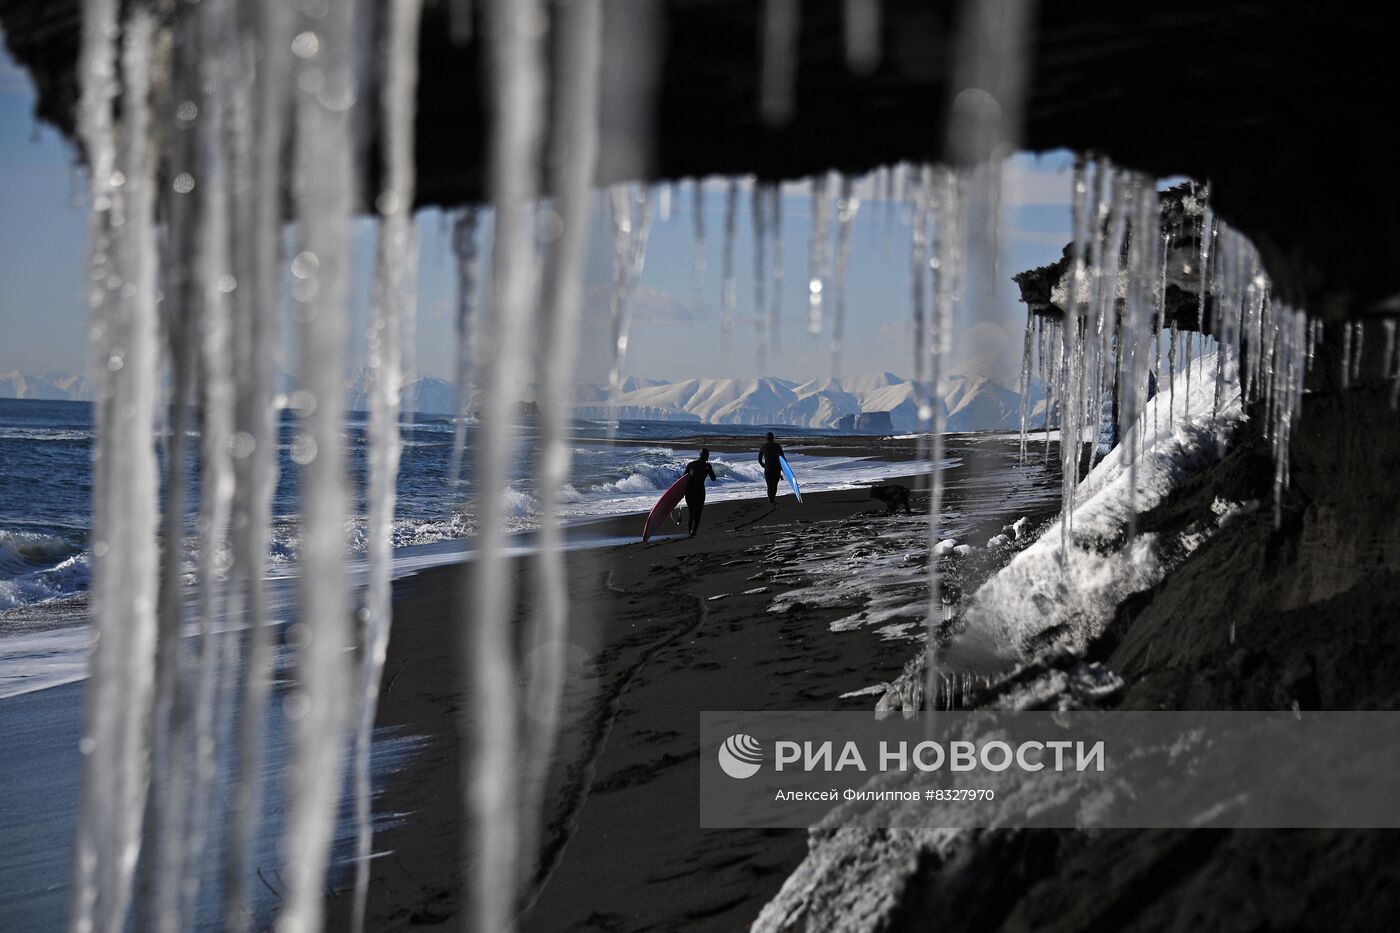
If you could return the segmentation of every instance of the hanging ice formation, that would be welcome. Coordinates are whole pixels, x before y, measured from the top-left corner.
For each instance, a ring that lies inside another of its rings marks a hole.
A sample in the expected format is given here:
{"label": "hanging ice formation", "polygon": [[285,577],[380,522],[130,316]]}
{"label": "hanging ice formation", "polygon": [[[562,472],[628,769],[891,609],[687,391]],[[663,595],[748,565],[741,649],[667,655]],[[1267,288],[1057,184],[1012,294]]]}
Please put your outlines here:
{"label": "hanging ice formation", "polygon": [[753,308],[755,327],[755,354],[757,371],[762,375],[767,369],[769,319],[765,299],[766,267],[768,186],[763,183],[755,183],[751,190],[752,249],[754,265],[753,280],[754,297]]}
{"label": "hanging ice formation", "polygon": [[768,230],[771,240],[770,251],[770,265],[771,281],[768,293],[769,300],[767,329],[772,353],[777,354],[781,352],[781,307],[784,272],[782,237],[782,205],[781,184],[774,183],[769,186]]}
{"label": "hanging ice formation", "polygon": [[832,379],[839,379],[844,332],[846,276],[849,259],[851,229],[860,203],[854,192],[854,182],[850,176],[842,176],[839,197],[837,203],[837,217],[838,227],[835,265],[832,279],[834,294],[831,352]]}
{"label": "hanging ice formation", "polygon": [[525,380],[528,357],[524,340],[533,332],[536,303],[532,292],[535,249],[530,230],[530,199],[535,196],[534,166],[539,164],[544,114],[543,45],[538,27],[545,13],[539,0],[492,0],[484,6],[493,35],[490,55],[495,123],[490,145],[490,189],[494,212],[492,299],[482,321],[482,342],[494,351],[477,359],[483,387],[475,470],[478,541],[468,597],[474,615],[469,631],[471,701],[465,705],[482,712],[471,724],[464,747],[473,876],[469,887],[475,928],[500,931],[511,928],[520,876],[519,745],[520,716],[514,651],[509,623],[516,588],[505,559],[501,491],[507,486],[512,446],[512,404]]}
{"label": "hanging ice formation", "polygon": [[295,742],[287,775],[288,811],[283,843],[286,891],[278,927],[298,933],[309,933],[322,927],[322,889],[335,816],[347,718],[344,699],[350,679],[346,649],[352,644],[345,587],[344,532],[348,507],[342,443],[349,266],[348,225],[357,186],[353,171],[350,110],[357,93],[353,56],[353,7],[329,4],[318,19],[305,18],[291,47],[297,57],[295,209],[301,236],[293,266],[293,318],[300,323],[300,387],[292,457],[301,467],[301,545],[299,557],[299,621],[294,624],[299,680],[287,705]]}
{"label": "hanging ice formation", "polygon": [[452,225],[452,244],[457,271],[455,328],[456,348],[454,388],[454,437],[449,472],[451,482],[460,484],[468,422],[472,371],[471,362],[474,351],[472,338],[478,295],[479,259],[477,232],[480,210],[474,205],[465,208],[457,214]]}
{"label": "hanging ice formation", "polygon": [[929,436],[929,427],[936,401],[935,387],[930,386],[926,377],[929,350],[927,316],[928,278],[930,269],[928,252],[929,222],[929,202],[932,184],[932,168],[924,167],[914,182],[911,195],[914,201],[912,217],[910,268],[911,296],[911,319],[913,334],[913,361],[916,416],[916,457],[921,463],[925,458]]}
{"label": "hanging ice formation", "polygon": [[965,192],[958,172],[940,168],[933,173],[930,188],[935,220],[935,235],[931,267],[933,275],[933,301],[928,323],[928,381],[931,404],[928,454],[931,473],[928,513],[930,525],[928,539],[928,600],[925,637],[926,667],[925,695],[929,708],[935,708],[937,699],[936,662],[937,627],[945,619],[937,556],[934,549],[940,539],[943,480],[939,466],[943,457],[944,408],[937,400],[938,387],[943,379],[943,368],[952,344],[952,325],[962,298],[968,238]]}
{"label": "hanging ice formation", "polygon": [[[621,392],[630,331],[631,299],[643,271],[651,219],[651,189],[640,186],[619,185],[611,187],[610,196],[614,237],[613,276],[610,309],[613,333],[612,356],[609,378],[609,406],[615,409],[617,398]],[[726,274],[726,294],[732,295],[732,271]],[[726,335],[732,333],[732,304],[730,314],[725,320]],[[732,239],[728,226],[729,216],[727,211],[726,240]],[[610,418],[616,428],[615,414]],[[732,268],[732,253],[728,262]]]}
{"label": "hanging ice formation", "polygon": [[[954,95],[948,129],[948,151],[959,168],[937,172],[932,188],[935,225],[933,268],[934,296],[930,321],[929,382],[931,397],[937,394],[952,344],[953,323],[961,318],[966,303],[974,310],[994,291],[1000,249],[999,232],[1001,162],[1012,152],[1019,128],[1023,57],[1020,46],[1025,39],[1030,7],[1026,0],[965,0],[959,13],[962,27],[953,77]],[[930,453],[932,474],[929,502],[928,605],[925,617],[925,704],[930,710],[937,707],[938,687],[936,656],[938,627],[945,617],[935,548],[940,536],[943,481],[938,465],[943,453],[943,408],[935,402],[932,406]]]}
{"label": "hanging ice formation", "polygon": [[692,291],[698,295],[703,292],[706,266],[705,245],[705,223],[704,219],[705,203],[705,191],[702,179],[697,178],[692,183],[693,258],[692,263]]}
{"label": "hanging ice formation", "polygon": [[739,183],[737,178],[730,178],[726,189],[723,238],[721,258],[721,330],[722,352],[727,353],[732,349],[736,295],[734,252],[737,232],[739,201]]}
{"label": "hanging ice formation", "polygon": [[[540,515],[540,552],[537,564],[539,603],[529,625],[525,693],[527,756],[522,809],[522,863],[526,879],[535,861],[544,793],[555,751],[564,679],[565,650],[568,633],[568,608],[559,511],[561,493],[569,474],[568,417],[576,354],[575,339],[582,313],[582,285],[589,201],[599,147],[596,118],[601,54],[602,0],[576,0],[563,9],[558,71],[571,76],[566,92],[556,96],[553,117],[556,150],[551,188],[562,227],[554,245],[543,305],[545,320],[539,331],[541,343],[540,451],[536,475]],[[646,235],[641,231],[632,275],[640,275]]]}
{"label": "hanging ice formation", "polygon": [[231,799],[229,857],[224,870],[224,917],[231,933],[241,933],[252,927],[251,889],[253,870],[253,851],[262,804],[262,738],[271,680],[272,640],[264,583],[272,499],[277,480],[278,379],[282,369],[280,321],[285,274],[282,225],[283,149],[287,134],[283,106],[292,67],[293,12],[283,4],[261,4],[250,30],[239,36],[235,103],[230,114],[234,138],[257,143],[235,148],[233,156],[233,253],[236,279],[244,286],[233,291],[238,320],[234,332],[237,351],[235,433],[231,450],[235,465],[234,518],[234,594],[241,597],[247,620],[238,744],[238,765]]}
{"label": "hanging ice formation", "polygon": [[391,581],[393,524],[401,443],[399,423],[402,345],[413,338],[406,322],[412,319],[417,248],[412,216],[414,192],[414,122],[417,86],[417,48],[422,0],[395,0],[390,4],[382,108],[385,131],[383,148],[386,182],[376,201],[379,218],[375,289],[368,352],[371,379],[370,388],[368,522],[368,578],[359,639],[359,715],[354,737],[353,773],[356,832],[356,856],[351,928],[354,933],[364,931],[373,838],[370,759],[372,736],[392,620]]}
{"label": "hanging ice formation", "polygon": [[[156,515],[157,470],[153,443],[158,365],[153,173],[147,139],[149,113],[145,106],[150,77],[153,24],[149,10],[134,7],[126,24],[119,79],[115,50],[118,31],[116,0],[85,0],[80,66],[82,86],[80,127],[89,162],[90,208],[89,301],[92,345],[98,380],[94,412],[98,434],[94,454],[92,621],[94,637],[81,743],[83,775],[73,865],[70,928],[77,931],[119,931],[125,926],[143,819],[148,776],[147,720],[152,699],[157,576]],[[119,118],[113,113],[115,98],[122,89],[130,97]]]}
{"label": "hanging ice formation", "polygon": [[[1167,340],[1167,366],[1177,369],[1177,317],[1193,303],[1198,323],[1218,347],[1210,412],[1190,412],[1189,387],[1196,365],[1189,328],[1184,339],[1186,389],[1178,412],[1174,388],[1167,390],[1167,426],[1191,417],[1215,419],[1220,411],[1229,367],[1236,368],[1244,401],[1263,404],[1266,434],[1275,450],[1275,516],[1287,481],[1287,445],[1299,404],[1312,333],[1307,317],[1274,297],[1256,251],[1244,237],[1213,217],[1205,190],[1173,189],[1161,204],[1154,182],[1101,161],[1079,163],[1074,180],[1074,233],[1065,277],[1054,296],[1065,317],[1039,321],[1042,335],[1051,327],[1061,344],[1049,367],[1041,351],[1041,375],[1061,414],[1062,534],[1070,540],[1080,471],[1083,433],[1099,419],[1101,401],[1107,394],[1115,404],[1117,436],[1137,438],[1125,451],[1132,490],[1147,431],[1161,427],[1156,420],[1160,402],[1151,406],[1153,418],[1143,422],[1150,382],[1161,385],[1162,341]],[[1028,381],[1032,355],[1028,333],[1022,379]],[[1197,291],[1190,304],[1171,297],[1174,291]],[[1349,368],[1355,357],[1344,353]]]}
{"label": "hanging ice formation", "polygon": [[[90,293],[92,346],[98,365],[94,483],[91,677],[85,701],[82,782],[69,919],[73,930],[190,929],[217,895],[228,930],[254,925],[252,877],[260,820],[274,642],[264,590],[272,496],[277,476],[281,303],[289,293],[299,346],[290,455],[300,472],[297,602],[286,636],[295,667],[283,710],[289,733],[277,929],[320,930],[324,884],[348,738],[355,731],[355,929],[363,925],[370,845],[368,752],[389,626],[388,574],[403,356],[413,304],[412,125],[419,0],[393,0],[383,69],[367,69],[357,57],[380,52],[354,40],[350,5],[318,5],[304,12],[272,0],[243,9],[230,0],[179,5],[161,21],[145,6],[84,0],[79,130],[90,171]],[[517,727],[526,719],[525,774],[541,775],[552,753],[561,685],[565,606],[553,515],[568,462],[563,438],[579,310],[583,236],[595,152],[600,3],[580,0],[561,12],[563,66],[574,77],[553,121],[564,152],[550,185],[564,231],[553,244],[539,355],[551,362],[541,388],[540,510],[546,538],[523,719],[513,704],[514,653],[508,644],[499,491],[505,485],[511,405],[531,329],[536,258],[528,227],[533,165],[543,126],[538,3],[492,3],[499,107],[491,189],[497,209],[491,313],[481,328],[494,347],[482,370],[483,443],[478,447],[478,567],[494,584],[473,587],[474,683],[493,715],[472,726],[470,811],[476,835],[474,902],[483,928],[507,929],[520,895],[520,856],[531,858],[530,814],[541,782],[501,780],[515,771]],[[380,232],[370,340],[369,583],[358,630],[352,622],[343,546],[350,501],[342,448],[349,285],[349,218],[361,185],[353,160],[357,74],[379,70],[382,113]],[[459,218],[459,412],[465,411],[475,286],[475,210]],[[200,409],[194,599],[187,604],[182,586],[191,414]],[[157,546],[157,386],[168,361],[173,389],[165,443],[164,557]],[[637,197],[621,297],[635,287],[645,249],[649,201]],[[208,828],[226,816],[222,852],[210,851]],[[289,202],[296,240],[282,251]],[[149,881],[132,904],[137,865]],[[220,895],[199,889],[209,876],[219,879]],[[220,766],[229,772],[225,789],[214,784]]]}
{"label": "hanging ice formation", "polygon": [[828,176],[822,173],[811,180],[811,227],[809,235],[808,278],[808,300],[809,306],[808,333],[817,336],[822,332],[824,315],[823,296],[830,278],[827,268],[827,254],[831,217],[831,207],[828,195]]}

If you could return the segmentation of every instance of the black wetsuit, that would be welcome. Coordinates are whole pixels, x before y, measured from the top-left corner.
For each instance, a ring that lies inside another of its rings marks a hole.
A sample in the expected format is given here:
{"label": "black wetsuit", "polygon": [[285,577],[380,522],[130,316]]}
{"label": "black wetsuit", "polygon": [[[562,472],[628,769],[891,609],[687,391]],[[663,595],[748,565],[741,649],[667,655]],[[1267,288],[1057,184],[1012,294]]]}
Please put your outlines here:
{"label": "black wetsuit", "polygon": [[693,537],[697,533],[706,496],[705,483],[706,477],[717,482],[717,478],[710,461],[697,459],[687,464],[685,471],[691,478],[686,488],[685,497],[689,518],[689,535]]}
{"label": "black wetsuit", "polygon": [[759,461],[764,470],[769,502],[775,504],[777,488],[782,475],[780,460],[783,456],[783,447],[774,441],[767,441],[761,447],[759,453]]}

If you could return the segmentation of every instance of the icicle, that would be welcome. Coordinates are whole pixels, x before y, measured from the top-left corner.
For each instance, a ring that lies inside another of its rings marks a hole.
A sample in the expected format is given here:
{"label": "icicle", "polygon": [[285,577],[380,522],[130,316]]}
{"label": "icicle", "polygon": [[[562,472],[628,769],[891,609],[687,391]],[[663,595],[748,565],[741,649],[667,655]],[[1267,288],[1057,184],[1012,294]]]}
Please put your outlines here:
{"label": "icicle", "polygon": [[348,303],[350,213],[358,187],[352,171],[351,107],[356,93],[352,59],[353,4],[329,4],[320,19],[305,21],[292,47],[299,60],[296,148],[298,169],[295,202],[301,237],[300,252],[293,262],[293,318],[301,323],[298,422],[291,456],[300,466],[302,540],[299,555],[299,619],[291,634],[297,650],[299,681],[287,704],[293,739],[287,776],[289,802],[283,840],[283,869],[286,891],[278,926],[287,933],[311,933],[322,928],[323,883],[341,784],[349,677],[346,649],[351,643],[345,590],[344,537],[348,506],[342,447],[345,351]]}
{"label": "icicle", "polygon": [[809,234],[808,291],[809,312],[808,332],[813,335],[820,335],[823,325],[823,295],[826,285],[826,247],[830,233],[831,211],[827,193],[828,177],[823,174],[813,178],[811,184],[811,228]]}
{"label": "icicle", "polygon": [[452,229],[452,244],[457,270],[455,323],[456,347],[454,390],[454,437],[448,476],[454,485],[460,484],[471,395],[471,362],[474,351],[473,332],[478,296],[479,260],[477,233],[480,210],[475,206],[467,206],[455,217]]}
{"label": "icicle", "polygon": [[[1113,172],[1105,165],[1107,191],[1103,201],[1103,210],[1106,214],[1106,237],[1094,261],[1098,302],[1095,359],[1095,399],[1099,406],[1098,419],[1102,421],[1102,401],[1106,393],[1111,393],[1112,423],[1117,432],[1120,389],[1118,381],[1123,305],[1126,295],[1123,273],[1123,249],[1131,203],[1129,178],[1121,172]],[[1090,464],[1096,463],[1103,452],[1096,443]]]}
{"label": "icicle", "polygon": [[1086,258],[1089,254],[1090,220],[1097,208],[1089,196],[1090,188],[1086,166],[1081,162],[1075,166],[1071,203],[1073,238],[1070,251],[1068,293],[1061,330],[1060,387],[1061,469],[1062,489],[1061,548],[1068,546],[1078,480],[1083,420],[1087,414],[1084,387],[1087,381],[1083,345],[1089,331],[1081,320],[1081,307],[1094,297],[1087,292],[1090,281],[1086,268]]}
{"label": "icicle", "polygon": [[473,612],[469,627],[472,693],[463,715],[473,741],[464,749],[473,872],[471,925],[483,930],[506,930],[512,928],[520,868],[518,762],[519,710],[510,618],[514,603],[514,582],[505,561],[501,492],[507,485],[513,445],[512,410],[520,386],[527,382],[525,341],[534,328],[534,250],[529,231],[528,200],[534,195],[535,171],[539,162],[545,93],[541,29],[545,14],[541,0],[492,0],[485,6],[492,29],[491,66],[495,131],[490,144],[490,187],[496,219],[490,311],[483,323],[483,334],[492,351],[477,362],[484,376],[475,476],[478,543],[468,597]]}
{"label": "icicle", "polygon": [[[1129,251],[1125,303],[1120,333],[1118,368],[1118,388],[1119,406],[1118,429],[1120,439],[1125,440],[1138,419],[1139,392],[1146,380],[1145,355],[1139,345],[1145,321],[1151,309],[1147,283],[1155,281],[1151,265],[1159,236],[1155,224],[1159,219],[1154,191],[1146,181],[1135,178],[1132,183],[1132,226],[1128,244]],[[1136,496],[1137,457],[1135,445],[1129,444],[1125,451],[1128,461],[1129,514],[1128,537],[1133,537]]]}
{"label": "icicle", "polygon": [[[1161,342],[1166,329],[1166,295],[1168,262],[1170,254],[1171,237],[1170,232],[1163,231],[1161,238],[1162,243],[1159,267],[1160,278],[1156,295],[1156,320],[1153,337],[1153,372],[1160,389],[1161,349]],[[1153,405],[1154,431],[1157,429],[1159,405]]]}
{"label": "icicle", "polygon": [[[286,103],[290,100],[291,48],[294,12],[284,3],[259,4],[252,34],[244,41],[245,70],[259,62],[252,88],[256,105],[249,117],[251,150],[247,191],[235,197],[235,259],[241,252],[248,267],[235,274],[247,285],[234,293],[247,350],[241,355],[238,424],[245,437],[234,449],[238,482],[234,528],[235,561],[245,582],[248,634],[239,740],[238,776],[232,797],[232,825],[224,893],[226,925],[234,933],[250,930],[252,919],[250,892],[254,843],[262,810],[263,732],[271,675],[272,650],[264,588],[272,499],[277,482],[278,381],[281,373],[281,315],[284,286],[282,201]],[[250,212],[245,221],[237,213],[246,206]],[[240,499],[246,512],[239,516]]]}
{"label": "icicle", "polygon": [[666,223],[670,221],[672,210],[672,205],[673,185],[669,183],[659,186],[658,199],[658,217],[661,222]]}
{"label": "icicle", "polygon": [[801,7],[797,0],[763,0],[762,49],[762,66],[760,86],[760,113],[765,123],[772,125],[786,124],[791,120],[794,108]]}
{"label": "icicle", "polygon": [[554,247],[544,304],[545,321],[539,331],[545,363],[540,396],[540,452],[536,472],[540,517],[538,574],[540,605],[532,618],[526,698],[528,750],[523,817],[524,866],[531,869],[540,843],[538,829],[556,744],[565,673],[565,654],[569,617],[559,509],[561,492],[570,472],[570,446],[566,443],[578,332],[583,302],[583,268],[586,257],[590,190],[596,166],[599,143],[596,119],[600,82],[602,0],[576,0],[562,9],[558,72],[571,77],[555,101],[553,119],[557,149],[551,182],[563,227]]}
{"label": "icicle", "polygon": [[692,269],[692,290],[698,295],[702,293],[705,279],[705,225],[704,221],[705,203],[705,195],[703,183],[699,177],[693,181],[692,198],[692,215],[694,235]]}
{"label": "icicle", "polygon": [[929,348],[926,305],[928,280],[930,272],[928,251],[929,221],[929,198],[932,181],[932,170],[926,166],[913,183],[914,212],[912,220],[910,257],[911,313],[913,331],[914,381],[916,412],[916,459],[922,463],[927,457],[928,429],[934,403],[932,389],[928,386],[926,376]]}
{"label": "icicle", "polygon": [[1171,427],[1174,423],[1175,396],[1174,387],[1176,375],[1176,362],[1178,354],[1179,335],[1174,321],[1170,326],[1168,349],[1168,394],[1169,398],[1168,415],[1168,426]]}
{"label": "icicle", "polygon": [[191,926],[195,915],[215,764],[214,715],[218,677],[218,649],[229,636],[216,633],[215,626],[224,609],[225,587],[224,567],[234,478],[231,453],[233,418],[232,377],[227,353],[230,341],[230,297],[239,284],[233,275],[228,236],[229,221],[226,154],[228,91],[232,83],[232,10],[226,0],[206,0],[199,10],[201,43],[208,51],[201,59],[201,80],[206,89],[198,129],[202,168],[195,189],[200,201],[196,274],[200,377],[200,491],[196,597],[198,652],[194,673],[194,730],[188,737],[193,772],[188,801],[183,807],[185,823],[180,870],[176,873],[180,904],[178,913],[157,918],[173,931]]}
{"label": "icicle", "polygon": [[1185,392],[1183,404],[1183,418],[1189,418],[1190,412],[1190,400],[1191,394],[1190,387],[1193,357],[1192,355],[1193,331],[1187,329],[1184,340],[1184,349],[1186,360],[1184,386]]}
{"label": "icicle", "polygon": [[721,266],[721,304],[722,352],[728,354],[732,348],[736,296],[734,258],[735,241],[737,234],[737,220],[739,193],[738,179],[730,178],[726,191]]}
{"label": "icicle", "polygon": [[1306,361],[1306,345],[1309,323],[1305,314],[1290,310],[1280,314],[1280,342],[1282,358],[1279,363],[1278,400],[1275,406],[1273,441],[1275,465],[1274,494],[1274,521],[1276,529],[1281,525],[1282,511],[1282,495],[1289,482],[1289,454],[1292,427],[1301,404]]}
{"label": "icicle", "polygon": [[781,350],[781,301],[784,273],[782,239],[782,206],[781,183],[775,183],[770,187],[769,230],[771,239],[770,254],[771,285],[769,290],[768,329],[772,352],[777,355]]}
{"label": "icicle", "polygon": [[854,72],[864,75],[873,71],[880,65],[881,49],[881,0],[845,0],[844,16],[845,55],[848,68]]}
{"label": "icicle", "polygon": [[[631,297],[643,270],[651,216],[650,189],[644,189],[635,196],[628,186],[620,185],[611,188],[611,202],[614,225],[614,255],[613,286],[610,309],[613,326],[613,355],[609,381],[610,388],[609,407],[614,409],[621,390],[630,331]],[[616,430],[615,413],[610,412],[611,432]]]}
{"label": "icicle", "polygon": [[363,613],[363,636],[359,639],[361,663],[359,720],[354,743],[354,791],[356,834],[356,866],[351,930],[358,933],[364,929],[373,837],[370,760],[372,736],[392,621],[391,584],[394,510],[401,444],[399,421],[403,322],[411,316],[416,268],[416,239],[413,227],[414,171],[414,122],[418,79],[417,54],[421,0],[393,0],[389,8],[382,98],[384,189],[377,200],[379,215],[375,292],[369,340],[370,398],[367,515],[368,582]]}
{"label": "icicle", "polygon": [[[951,326],[954,319],[954,304],[960,300],[963,278],[964,246],[966,234],[964,227],[965,213],[960,181],[954,173],[944,170],[936,182],[938,190],[935,200],[937,215],[933,264],[934,278],[934,296],[930,321],[929,383],[931,396],[936,397],[943,375],[943,365],[951,344]],[[937,625],[942,616],[942,599],[937,560],[932,551],[940,537],[943,478],[939,467],[943,453],[943,406],[934,403],[930,423],[930,454],[931,482],[929,502],[929,572],[925,635],[926,669],[930,679],[937,670],[936,661]]]}
{"label": "icicle", "polygon": [[150,11],[138,6],[132,10],[122,42],[122,75],[125,92],[120,126],[113,126],[112,105],[118,90],[114,50],[117,8],[113,0],[84,0],[80,63],[81,101],[78,125],[90,168],[90,304],[97,387],[92,533],[93,574],[90,606],[94,639],[84,704],[82,780],[72,876],[70,930],[119,932],[125,926],[143,817],[148,777],[148,718],[152,704],[157,569],[156,522],[157,470],[153,443],[159,363],[157,359],[153,166],[148,146],[148,96],[153,27]]}
{"label": "icicle", "polygon": [[151,815],[145,847],[152,870],[138,924],[160,931],[180,928],[180,899],[186,871],[184,863],[188,838],[190,779],[188,766],[194,703],[187,698],[190,676],[186,659],[184,566],[189,487],[189,430],[197,365],[199,296],[196,276],[205,181],[201,181],[201,146],[209,135],[198,133],[198,104],[202,102],[201,58],[196,40],[200,8],[186,6],[175,9],[171,27],[192,40],[178,44],[171,61],[171,150],[168,163],[174,180],[161,191],[168,232],[163,285],[167,297],[161,306],[172,363],[168,445],[165,451],[166,476],[162,536],[177,545],[162,548],[155,694],[152,729],[152,774],[149,789]]}
{"label": "icicle", "polygon": [[1034,332],[1034,312],[1028,306],[1026,316],[1026,324],[1024,333],[1022,362],[1019,380],[1019,431],[1018,462],[1024,465],[1027,451],[1029,406],[1031,389],[1032,351]]}
{"label": "icicle", "polygon": [[849,176],[843,176],[837,205],[838,223],[836,256],[833,278],[834,298],[831,353],[832,357],[832,379],[840,378],[840,365],[844,332],[846,276],[850,249],[849,243],[851,228],[859,206],[859,200],[854,196],[853,181]]}
{"label": "icicle", "polygon": [[751,191],[752,248],[754,260],[754,275],[753,279],[756,362],[759,375],[764,375],[767,369],[768,319],[764,292],[767,273],[765,253],[767,244],[766,215],[767,190],[765,185],[756,182]]}
{"label": "icicle", "polygon": [[[1207,329],[1207,301],[1211,283],[1210,272],[1210,262],[1214,258],[1211,248],[1215,233],[1215,226],[1212,209],[1209,202],[1209,185],[1202,190],[1201,197],[1205,204],[1203,211],[1200,233],[1200,249],[1198,261],[1199,278],[1197,327],[1202,333],[1204,339]],[[1187,391],[1187,405],[1186,414],[1189,415],[1190,362],[1192,358],[1188,342],[1188,369],[1186,385]],[[1204,354],[1204,341],[1201,349]]]}

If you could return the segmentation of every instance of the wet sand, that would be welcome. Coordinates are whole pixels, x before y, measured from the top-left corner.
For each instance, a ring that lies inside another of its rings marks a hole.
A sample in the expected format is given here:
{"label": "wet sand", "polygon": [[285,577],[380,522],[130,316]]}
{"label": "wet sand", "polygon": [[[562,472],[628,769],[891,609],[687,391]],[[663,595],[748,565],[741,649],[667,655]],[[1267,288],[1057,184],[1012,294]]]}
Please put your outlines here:
{"label": "wet sand", "polygon": [[[554,770],[534,896],[521,925],[528,930],[744,929],[807,851],[805,831],[704,830],[698,826],[697,714],[709,709],[871,710],[875,697],[861,691],[896,677],[919,645],[860,625],[833,632],[830,625],[861,607],[793,604],[781,612],[767,612],[774,595],[801,583],[803,559],[824,548],[896,538],[914,542],[926,524],[924,494],[914,495],[915,515],[885,516],[883,505],[857,489],[809,495],[801,506],[786,494],[772,507],[763,499],[710,503],[699,538],[664,533],[650,542],[568,553],[571,623],[569,712]],[[464,567],[439,567],[400,582],[379,722],[427,740],[405,770],[391,779],[375,809],[404,816],[377,837],[369,909],[370,929],[397,930],[448,922],[461,927],[462,851],[458,721],[467,687],[458,658]],[[1013,467],[1015,442],[951,446],[961,463],[949,471],[948,515],[978,544],[1026,510],[1013,493],[1025,480]],[[589,526],[599,536],[638,534],[643,517],[638,514]],[[522,596],[519,615],[528,612],[532,565],[519,559],[511,565]],[[328,928],[341,928],[349,900],[340,892],[332,900]],[[901,622],[916,632],[922,606],[916,599]]]}

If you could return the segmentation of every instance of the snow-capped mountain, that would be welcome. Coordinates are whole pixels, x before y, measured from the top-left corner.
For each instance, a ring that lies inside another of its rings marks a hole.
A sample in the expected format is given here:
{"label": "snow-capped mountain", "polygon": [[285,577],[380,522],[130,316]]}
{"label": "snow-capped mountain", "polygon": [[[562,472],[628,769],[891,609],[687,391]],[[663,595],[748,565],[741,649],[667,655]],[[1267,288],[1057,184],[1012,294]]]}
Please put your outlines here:
{"label": "snow-capped mountain", "polygon": [[[454,411],[455,391],[453,383],[429,374],[422,374],[416,378],[403,382],[401,386],[401,410],[407,413],[450,415]],[[364,412],[369,410],[369,370],[364,367],[356,367],[347,371],[347,410]]]}
{"label": "snow-capped mountain", "polygon": [[[912,381],[888,372],[837,379],[822,379],[800,382],[772,377],[745,380],[728,378],[689,379],[675,383],[630,377],[621,385],[616,414],[623,419],[717,424],[788,425],[817,429],[836,429],[842,417],[887,412],[895,432],[915,431],[917,420],[916,388]],[[948,431],[1015,430],[1019,425],[1019,393],[984,376],[953,375],[944,380],[940,394]],[[0,398],[91,400],[91,383],[81,376],[51,372],[35,375],[15,371],[0,374]],[[402,384],[402,410],[429,415],[451,415],[456,395],[451,381],[425,374]],[[586,418],[608,418],[608,386],[582,383],[575,391],[575,415]],[[360,366],[346,372],[347,408],[352,411],[368,410],[368,371]],[[1039,426],[1044,423],[1044,393],[1036,388],[1031,396],[1029,423]],[[285,380],[289,390],[295,383],[290,375]]]}
{"label": "snow-capped mountain", "polygon": [[[619,418],[751,425],[782,424],[833,430],[843,416],[887,411],[895,431],[914,431],[917,421],[916,384],[889,372],[843,379],[824,379],[801,382],[770,377],[755,379],[690,379],[679,382],[629,381],[618,396],[616,413]],[[988,378],[957,375],[945,380],[939,392],[947,417],[945,422],[949,431],[1011,430],[1019,427],[1020,394]],[[601,418],[609,416],[606,387],[581,386],[576,396],[576,412],[580,417]],[[1043,395],[1037,390],[1031,399],[1032,411],[1038,410]]]}
{"label": "snow-capped mountain", "polygon": [[90,401],[92,397],[92,386],[85,377],[51,371],[33,375],[16,370],[0,374],[0,398],[81,401]]}

